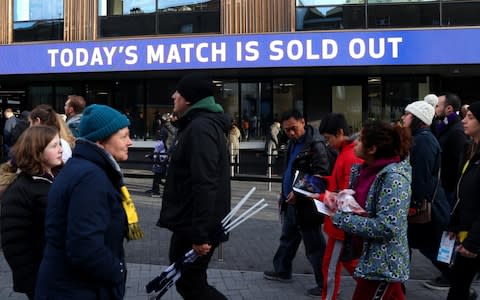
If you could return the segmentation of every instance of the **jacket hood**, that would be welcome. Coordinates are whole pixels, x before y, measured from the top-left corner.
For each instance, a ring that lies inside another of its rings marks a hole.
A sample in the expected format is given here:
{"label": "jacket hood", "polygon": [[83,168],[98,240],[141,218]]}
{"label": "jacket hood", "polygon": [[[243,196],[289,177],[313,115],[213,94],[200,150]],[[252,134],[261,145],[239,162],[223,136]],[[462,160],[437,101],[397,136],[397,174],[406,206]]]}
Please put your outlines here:
{"label": "jacket hood", "polygon": [[231,126],[231,120],[230,116],[226,114],[221,111],[212,111],[200,109],[191,110],[181,118],[176,123],[177,128],[181,129],[187,126],[188,123],[200,116],[207,118],[218,124],[222,129],[225,134],[228,134]]}
{"label": "jacket hood", "polygon": [[397,173],[401,175],[406,178],[410,183],[411,181],[411,170],[412,172],[411,166],[408,159],[404,159],[397,163],[392,163],[386,166],[377,174],[377,178],[381,175],[385,173],[392,172]]}
{"label": "jacket hood", "polygon": [[202,110],[217,113],[223,113],[224,111],[221,105],[217,103],[216,102],[214,97],[213,96],[209,96],[209,97],[204,98],[197,102],[192,105],[183,115],[187,115],[190,111],[195,110]]}

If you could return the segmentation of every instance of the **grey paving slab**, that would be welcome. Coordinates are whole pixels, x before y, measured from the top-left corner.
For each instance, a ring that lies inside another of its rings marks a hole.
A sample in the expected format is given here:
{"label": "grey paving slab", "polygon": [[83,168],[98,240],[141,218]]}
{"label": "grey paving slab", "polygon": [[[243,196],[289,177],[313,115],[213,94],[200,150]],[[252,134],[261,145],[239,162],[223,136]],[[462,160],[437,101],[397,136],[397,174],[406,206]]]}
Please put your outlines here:
{"label": "grey paving slab", "polygon": [[[272,258],[276,249],[280,232],[280,225],[276,200],[280,184],[272,184],[273,190],[269,192],[266,183],[240,182],[233,181],[232,186],[232,204],[236,203],[253,185],[258,188],[253,198],[258,200],[264,197],[270,206],[250,220],[239,226],[232,234],[229,241],[223,245],[223,260],[219,260],[218,254],[214,255],[208,274],[210,283],[215,286],[230,299],[266,300],[271,299],[313,299],[305,295],[305,291],[315,285],[311,268],[306,260],[303,247],[299,249],[294,265],[293,283],[282,283],[263,279],[263,271],[272,268]],[[125,244],[128,266],[127,290],[125,299],[132,300],[148,299],[144,287],[146,283],[160,273],[168,263],[168,248],[170,235],[168,231],[155,226],[161,205],[161,198],[152,198],[143,192],[151,185],[151,179],[139,179],[127,178],[127,183],[135,201],[145,235],[143,240],[129,242]],[[415,250],[412,257],[411,278],[406,284],[408,299],[446,299],[446,292],[428,290],[423,285],[424,281],[435,277],[438,273],[428,260]],[[0,250],[0,299],[28,299],[21,294],[12,292],[11,272]],[[342,279],[342,286],[339,300],[351,299],[356,282],[349,276],[344,275]],[[172,300],[181,299],[173,287],[162,299]],[[475,283],[474,288],[480,291],[480,283]]]}

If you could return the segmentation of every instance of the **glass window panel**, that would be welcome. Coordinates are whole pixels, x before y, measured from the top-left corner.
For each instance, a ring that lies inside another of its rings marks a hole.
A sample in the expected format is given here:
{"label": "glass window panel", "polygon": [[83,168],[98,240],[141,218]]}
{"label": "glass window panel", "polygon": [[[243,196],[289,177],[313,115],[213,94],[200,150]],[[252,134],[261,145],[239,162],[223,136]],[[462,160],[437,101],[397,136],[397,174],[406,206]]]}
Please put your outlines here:
{"label": "glass window panel", "polygon": [[385,4],[368,5],[368,28],[384,28],[419,27],[439,26],[440,22],[440,8],[439,3],[424,3],[422,4],[406,4],[404,5],[392,4],[393,5]]}
{"label": "glass window panel", "polygon": [[186,1],[184,0],[178,1],[169,0],[171,1],[159,0],[158,5],[157,33],[162,34],[189,33],[216,32],[220,32],[220,7],[219,0],[203,1]]}
{"label": "glass window panel", "polygon": [[156,9],[155,4],[155,0],[123,0],[123,14],[126,15],[131,14],[146,13],[155,12]]}
{"label": "glass window panel", "polygon": [[198,1],[192,0],[158,0],[158,9],[162,10],[167,9],[180,10],[191,9],[195,9],[195,7],[212,4],[210,3],[214,2],[218,2],[219,1],[201,0],[196,0]]}
{"label": "glass window panel", "polygon": [[237,122],[237,124],[240,124],[239,105],[239,96],[238,81],[233,81],[229,82],[227,81],[223,82],[219,81],[214,84],[220,89],[219,96],[217,99],[219,104],[221,104],[226,114],[230,115],[231,118]]}
{"label": "glass window panel", "polygon": [[38,20],[59,19],[63,19],[63,0],[14,0],[14,21],[27,21]]}
{"label": "glass window panel", "polygon": [[328,5],[332,5],[353,4],[361,4],[365,3],[365,0],[296,0],[296,5],[297,7],[302,6],[311,6]]}
{"label": "glass window panel", "polygon": [[345,116],[349,125],[352,129],[352,132],[356,132],[361,129],[362,123],[362,86],[361,85],[357,86],[332,86],[332,112],[342,112]]}
{"label": "glass window panel", "polygon": [[13,27],[13,38],[14,42],[40,41],[45,40],[63,40],[63,35],[64,23],[63,19],[58,19],[56,20],[49,20],[27,21],[14,22]]}
{"label": "glass window panel", "polygon": [[304,7],[296,9],[296,30],[318,30],[341,29],[365,28],[365,15],[363,6],[353,5],[345,5],[343,6],[330,6]]}
{"label": "glass window panel", "polygon": [[480,2],[464,2],[458,1],[453,2],[448,3],[443,3],[443,16],[442,25],[447,26],[463,26],[480,25]]}
{"label": "glass window panel", "polygon": [[422,2],[439,2],[439,0],[368,0],[369,5],[370,4],[387,3],[405,3]]}
{"label": "glass window panel", "polygon": [[109,37],[135,35],[152,35],[156,33],[155,28],[156,16],[154,12],[149,14],[136,14],[121,16],[123,15],[116,15],[100,17],[99,23],[99,35],[102,37]]}

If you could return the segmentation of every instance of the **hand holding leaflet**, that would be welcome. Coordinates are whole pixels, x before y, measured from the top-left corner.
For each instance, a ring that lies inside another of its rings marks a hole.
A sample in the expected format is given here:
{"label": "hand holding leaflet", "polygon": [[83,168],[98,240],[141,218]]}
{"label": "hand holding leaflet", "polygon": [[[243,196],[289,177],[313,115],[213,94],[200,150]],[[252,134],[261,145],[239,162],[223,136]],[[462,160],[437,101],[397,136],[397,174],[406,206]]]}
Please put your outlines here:
{"label": "hand holding leaflet", "polygon": [[449,264],[451,263],[455,248],[455,238],[451,239],[449,236],[448,232],[444,231],[441,238],[440,245],[437,258],[438,261],[443,262]]}
{"label": "hand holding leaflet", "polygon": [[346,189],[336,193],[327,191],[325,192],[324,203],[330,210],[332,212],[339,210],[343,212],[348,212],[353,213],[359,215],[366,215],[367,213],[356,201],[354,197],[355,191],[350,189]]}
{"label": "hand holding leaflet", "polygon": [[337,206],[338,210],[345,212],[351,212],[358,215],[366,215],[367,213],[357,202],[353,196],[355,193],[355,191],[350,189],[344,189],[338,193],[337,198],[336,196],[337,202]]}

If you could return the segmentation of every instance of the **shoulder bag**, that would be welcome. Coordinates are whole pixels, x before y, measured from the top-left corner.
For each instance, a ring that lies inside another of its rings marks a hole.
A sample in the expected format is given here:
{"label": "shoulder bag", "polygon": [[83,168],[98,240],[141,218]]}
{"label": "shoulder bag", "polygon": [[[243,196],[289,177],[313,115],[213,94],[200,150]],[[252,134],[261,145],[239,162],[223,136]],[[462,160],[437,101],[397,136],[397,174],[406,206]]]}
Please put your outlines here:
{"label": "shoulder bag", "polygon": [[432,221],[432,205],[435,200],[440,182],[441,169],[439,167],[439,170],[437,176],[437,181],[433,196],[431,201],[429,201],[425,198],[423,199],[421,207],[418,209],[416,214],[411,216],[408,216],[408,222],[412,224],[424,224]]}

